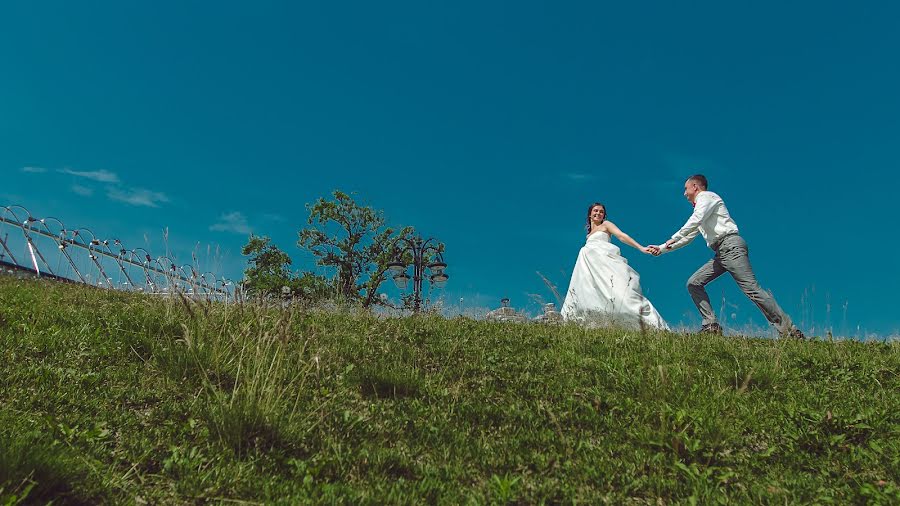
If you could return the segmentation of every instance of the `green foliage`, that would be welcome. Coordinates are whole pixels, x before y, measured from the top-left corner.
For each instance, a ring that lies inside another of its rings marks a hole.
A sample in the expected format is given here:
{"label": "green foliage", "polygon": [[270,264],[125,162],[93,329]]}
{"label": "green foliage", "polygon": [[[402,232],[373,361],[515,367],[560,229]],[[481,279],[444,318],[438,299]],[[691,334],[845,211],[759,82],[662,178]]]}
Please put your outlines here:
{"label": "green foliage", "polygon": [[346,300],[361,302],[365,308],[378,302],[377,289],[387,278],[387,264],[395,259],[398,242],[403,238],[411,240],[415,233],[413,227],[405,227],[399,230],[387,227],[383,212],[357,203],[351,195],[335,190],[331,201],[322,197],[307,207],[310,213],[307,222],[309,226],[299,231],[298,245],[316,255],[318,265],[334,269],[336,274],[335,281],[338,294]]}
{"label": "green foliage", "polygon": [[329,297],[332,292],[331,284],[325,278],[309,272],[303,272],[296,276],[290,271],[289,267],[293,262],[287,254],[271,243],[270,238],[251,235],[247,244],[242,247],[242,255],[251,257],[248,260],[249,265],[244,274],[244,287],[250,295],[274,298],[281,298],[287,295],[291,297],[307,300],[321,300]]}
{"label": "green foliage", "polygon": [[10,413],[0,412],[0,474],[0,504],[7,505],[34,503],[46,503],[53,500],[64,503],[87,504],[98,498],[97,491],[88,486],[89,474],[70,449],[64,446],[63,438],[53,439],[48,437],[37,427],[33,427],[31,431],[24,431],[13,434],[10,429],[14,427],[23,428]]}
{"label": "green foliage", "polygon": [[282,292],[282,287],[289,285],[292,276],[289,267],[292,262],[291,258],[277,247],[271,243],[270,238],[251,235],[247,244],[242,247],[242,255],[250,257],[248,261],[249,265],[245,272],[244,288],[251,294],[280,296]]}
{"label": "green foliage", "polygon": [[320,301],[333,299],[335,295],[334,283],[323,276],[310,272],[302,272],[297,276],[291,278],[289,286],[293,297],[308,301]]}
{"label": "green foliage", "polygon": [[900,493],[900,343],[807,342],[521,324],[484,322],[426,316],[397,319],[370,314],[163,299],[75,286],[0,278],[0,504],[144,503],[149,504],[225,503],[458,504],[733,504],[899,504]]}

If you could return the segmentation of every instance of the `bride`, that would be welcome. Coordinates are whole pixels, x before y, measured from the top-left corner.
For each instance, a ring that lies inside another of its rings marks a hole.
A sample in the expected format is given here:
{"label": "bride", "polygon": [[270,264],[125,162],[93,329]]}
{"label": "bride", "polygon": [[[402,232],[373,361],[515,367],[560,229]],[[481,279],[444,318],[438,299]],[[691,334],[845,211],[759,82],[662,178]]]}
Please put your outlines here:
{"label": "bride", "polygon": [[606,220],[606,210],[604,204],[594,203],[588,209],[586,228],[588,232],[586,244],[580,250],[561,312],[564,320],[576,321],[592,325],[621,325],[634,328],[650,327],[668,330],[668,326],[651,303],[642,294],[639,274],[628,265],[627,261],[620,253],[620,249],[610,242],[611,235],[645,253],[651,253],[650,249],[642,246],[611,222]]}

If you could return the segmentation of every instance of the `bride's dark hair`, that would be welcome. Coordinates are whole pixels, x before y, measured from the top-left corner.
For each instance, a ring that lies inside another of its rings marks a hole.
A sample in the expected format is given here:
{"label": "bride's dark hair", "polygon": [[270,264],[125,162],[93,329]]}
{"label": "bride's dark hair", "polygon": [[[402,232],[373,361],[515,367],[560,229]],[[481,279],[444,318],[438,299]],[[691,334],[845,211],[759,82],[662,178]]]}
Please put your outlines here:
{"label": "bride's dark hair", "polygon": [[591,231],[591,219],[590,215],[593,208],[599,206],[603,209],[604,213],[604,217],[601,222],[606,220],[606,208],[604,204],[596,202],[589,206],[587,212],[587,216],[586,231],[589,235]]}

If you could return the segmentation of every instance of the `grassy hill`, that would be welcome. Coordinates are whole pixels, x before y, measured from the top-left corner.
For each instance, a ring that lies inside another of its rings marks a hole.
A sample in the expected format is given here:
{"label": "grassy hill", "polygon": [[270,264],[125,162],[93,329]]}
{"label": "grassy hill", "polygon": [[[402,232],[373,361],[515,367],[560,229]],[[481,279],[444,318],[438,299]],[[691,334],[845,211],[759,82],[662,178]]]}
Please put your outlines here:
{"label": "grassy hill", "polygon": [[611,503],[615,504],[728,503],[900,503],[900,343],[806,342],[495,323],[432,317],[389,319],[349,310],[276,310],[250,306],[201,304],[0,276],[0,504],[35,503],[256,503]]}

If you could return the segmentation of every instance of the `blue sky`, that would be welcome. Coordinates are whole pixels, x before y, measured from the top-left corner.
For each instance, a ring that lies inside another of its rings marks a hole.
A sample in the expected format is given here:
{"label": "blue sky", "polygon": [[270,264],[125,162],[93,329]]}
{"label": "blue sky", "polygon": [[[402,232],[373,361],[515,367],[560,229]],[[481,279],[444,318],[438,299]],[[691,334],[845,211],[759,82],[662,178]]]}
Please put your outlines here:
{"label": "blue sky", "polygon": [[[239,250],[249,231],[270,236],[305,269],[311,259],[295,246],[297,229],[306,221],[305,204],[338,188],[385,212],[392,224],[413,226],[446,242],[450,278],[444,297],[467,306],[494,306],[507,295],[515,306],[538,310],[528,293],[553,300],[535,271],[541,271],[564,291],[582,241],[584,216],[589,202],[606,202],[610,219],[642,243],[661,243],[681,226],[692,210],[681,194],[684,177],[702,171],[726,201],[746,240],[760,281],[804,328],[832,326],[838,334],[895,334],[900,330],[895,193],[900,184],[900,30],[900,3],[871,2],[850,6],[844,2],[590,2],[561,4],[548,2],[220,2],[212,3],[14,2],[0,7],[0,199],[135,243],[157,243],[168,226],[170,248],[189,258],[192,248],[219,248],[218,265],[234,277],[244,266]],[[684,250],[655,259],[623,246],[623,252],[642,277],[645,292],[669,322],[697,326],[699,319],[683,284],[712,253],[698,240]],[[709,286],[713,300],[724,301],[734,325],[763,325],[763,318],[726,277]]]}

